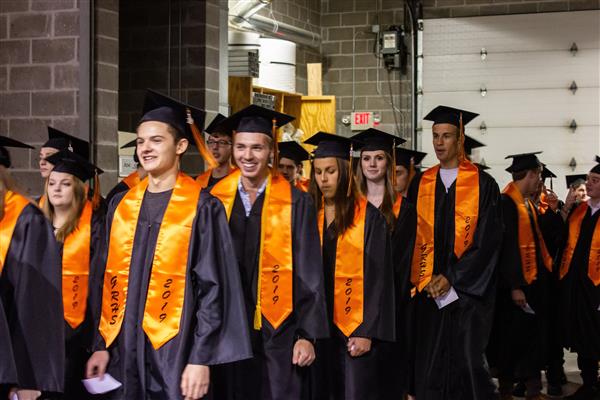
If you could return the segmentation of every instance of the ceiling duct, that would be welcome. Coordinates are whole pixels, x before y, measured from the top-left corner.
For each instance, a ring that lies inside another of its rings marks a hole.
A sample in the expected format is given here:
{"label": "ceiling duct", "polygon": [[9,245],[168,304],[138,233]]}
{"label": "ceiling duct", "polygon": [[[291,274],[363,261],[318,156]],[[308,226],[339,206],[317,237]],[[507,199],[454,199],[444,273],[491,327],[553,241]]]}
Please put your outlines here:
{"label": "ceiling duct", "polygon": [[255,14],[260,10],[266,6],[271,4],[272,0],[240,0],[230,7],[230,13],[229,24],[232,28],[245,31],[253,31],[265,36],[286,40],[302,45],[315,48],[320,48],[321,38],[320,34],[303,29],[265,17]]}

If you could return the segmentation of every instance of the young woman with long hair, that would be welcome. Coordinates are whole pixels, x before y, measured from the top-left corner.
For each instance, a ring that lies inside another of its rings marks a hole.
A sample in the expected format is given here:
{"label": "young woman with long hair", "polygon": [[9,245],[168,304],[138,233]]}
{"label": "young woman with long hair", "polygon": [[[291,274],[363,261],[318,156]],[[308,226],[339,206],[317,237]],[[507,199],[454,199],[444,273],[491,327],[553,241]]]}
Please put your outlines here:
{"label": "young woman with long hair", "polygon": [[356,399],[380,399],[379,353],[378,349],[381,341],[393,341],[395,337],[394,292],[390,237],[385,218],[359,191],[353,178],[349,160],[352,141],[340,136],[320,132],[307,140],[308,144],[317,145],[312,166],[310,191],[318,212],[318,222],[322,240],[322,253],[325,276],[325,288],[330,320],[331,338],[317,344],[317,362],[312,375],[317,393],[313,393],[313,398]]}
{"label": "young woman with long hair", "polygon": [[62,264],[62,283],[66,356],[65,369],[65,384],[64,399],[83,399],[91,397],[80,382],[84,377],[86,363],[92,343],[93,331],[100,306],[100,293],[96,288],[100,286],[101,276],[93,266],[97,264],[96,260],[100,253],[104,229],[104,213],[102,208],[88,199],[86,181],[95,177],[100,171],[85,159],[66,149],[47,157],[47,161],[55,166],[46,180],[45,195],[47,201],[42,206],[44,213],[53,226],[56,239],[59,245]]}
{"label": "young woman with long hair", "polygon": [[42,395],[52,395],[63,391],[64,342],[62,329],[60,267],[58,249],[49,223],[36,205],[19,193],[8,169],[10,165],[10,155],[5,147],[32,147],[0,135],[0,307],[7,320],[0,322],[0,333],[0,399],[15,395],[20,399],[35,399]]}

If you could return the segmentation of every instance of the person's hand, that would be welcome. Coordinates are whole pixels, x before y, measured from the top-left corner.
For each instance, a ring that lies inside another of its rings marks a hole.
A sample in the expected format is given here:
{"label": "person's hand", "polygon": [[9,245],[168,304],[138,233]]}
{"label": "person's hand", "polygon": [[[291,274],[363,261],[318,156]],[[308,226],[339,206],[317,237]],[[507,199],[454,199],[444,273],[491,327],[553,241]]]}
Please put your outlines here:
{"label": "person's hand", "polygon": [[513,301],[516,305],[520,307],[524,307],[527,303],[525,294],[524,293],[521,289],[515,289],[511,291],[511,296]]}
{"label": "person's hand", "polygon": [[314,362],[315,358],[315,352],[313,344],[309,341],[301,338],[302,339],[298,339],[294,345],[293,351],[292,364],[302,367],[309,366]]}
{"label": "person's hand", "polygon": [[41,392],[36,390],[23,390],[17,389],[15,388],[10,391],[8,399],[12,398],[14,394],[16,394],[18,400],[34,400],[38,399],[41,395]]}
{"label": "person's hand", "polygon": [[564,203],[563,209],[565,209],[567,213],[570,212],[570,211],[576,202],[577,198],[577,194],[573,188],[569,188],[569,191],[565,200],[565,205]]}
{"label": "person's hand", "polygon": [[358,337],[350,337],[347,344],[347,349],[349,353],[352,357],[358,357],[368,353],[371,349],[372,342],[371,339]]}
{"label": "person's hand", "polygon": [[208,391],[210,380],[210,370],[208,366],[203,365],[187,364],[183,372],[181,379],[181,386],[182,394],[185,400],[195,400],[204,397]]}
{"label": "person's hand", "polygon": [[559,200],[557,195],[551,190],[544,187],[544,192],[546,195],[546,201],[551,210],[555,212],[558,208]]}
{"label": "person's hand", "polygon": [[434,299],[444,295],[449,291],[451,286],[449,282],[446,277],[440,274],[441,275],[433,275],[431,280],[429,284],[425,288],[428,295]]}
{"label": "person's hand", "polygon": [[110,357],[108,351],[97,351],[92,354],[88,360],[86,367],[86,378],[92,378],[97,377],[101,378],[104,376]]}

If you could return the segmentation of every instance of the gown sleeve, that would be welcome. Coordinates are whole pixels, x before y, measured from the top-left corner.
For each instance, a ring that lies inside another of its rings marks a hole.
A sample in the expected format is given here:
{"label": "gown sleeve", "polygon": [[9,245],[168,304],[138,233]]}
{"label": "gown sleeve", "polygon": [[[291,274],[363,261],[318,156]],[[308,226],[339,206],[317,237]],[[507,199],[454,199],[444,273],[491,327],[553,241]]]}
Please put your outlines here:
{"label": "gown sleeve", "polygon": [[58,245],[55,239],[51,226],[39,209],[33,205],[28,205],[23,210],[16,223],[0,281],[0,292],[10,331],[19,387],[46,392],[62,392],[63,386],[65,353],[62,298],[61,293],[61,265]]}
{"label": "gown sleeve", "polygon": [[195,225],[195,235],[192,239],[191,271],[194,282],[193,289],[197,298],[196,323],[188,364],[213,365],[236,361],[252,357],[249,335],[238,268],[224,208],[218,200],[203,189]]}

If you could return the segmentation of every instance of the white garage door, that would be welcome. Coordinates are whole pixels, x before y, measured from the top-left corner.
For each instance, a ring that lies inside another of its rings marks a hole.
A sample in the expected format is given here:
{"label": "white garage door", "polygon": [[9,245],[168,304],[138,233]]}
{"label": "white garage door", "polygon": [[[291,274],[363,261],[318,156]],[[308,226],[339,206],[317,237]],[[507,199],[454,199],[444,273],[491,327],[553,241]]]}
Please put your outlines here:
{"label": "white garage door", "polygon": [[[426,20],[424,26],[424,56],[422,110],[424,115],[440,103],[477,112],[482,114],[467,126],[466,133],[488,146],[474,151],[474,161],[484,160],[502,189],[511,178],[504,170],[510,163],[503,158],[509,154],[543,150],[540,159],[560,177],[553,187],[561,197],[566,193],[564,174],[585,173],[594,165],[594,156],[600,153],[600,10],[592,11]],[[423,120],[421,138],[422,150],[430,153],[425,161],[426,166],[436,164],[431,145],[431,123]],[[574,91],[569,89],[574,81],[577,87]],[[569,166],[573,159],[576,164],[575,169]],[[574,120],[576,129],[569,128]]]}

